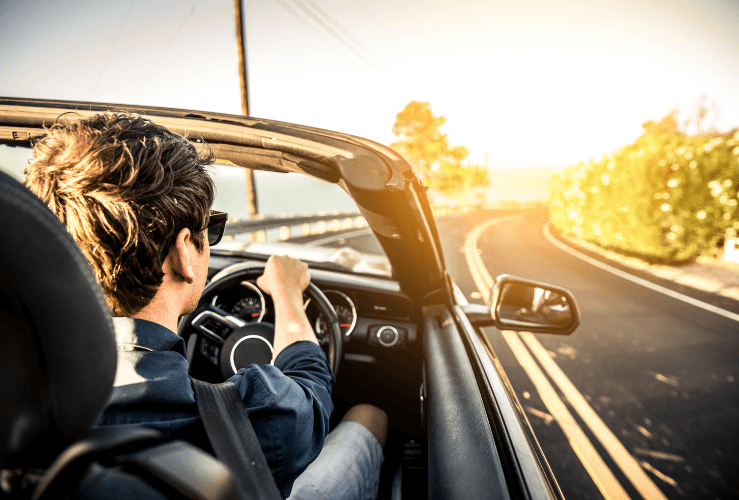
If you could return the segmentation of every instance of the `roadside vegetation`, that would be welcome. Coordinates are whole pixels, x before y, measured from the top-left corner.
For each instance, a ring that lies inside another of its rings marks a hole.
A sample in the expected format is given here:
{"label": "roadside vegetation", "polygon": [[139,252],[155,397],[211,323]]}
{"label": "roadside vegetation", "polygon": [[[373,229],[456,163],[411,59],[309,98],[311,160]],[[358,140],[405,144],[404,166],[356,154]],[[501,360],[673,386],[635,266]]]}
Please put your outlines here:
{"label": "roadside vegetation", "polygon": [[727,133],[701,130],[700,122],[693,124],[693,136],[686,133],[687,126],[678,127],[677,112],[673,112],[658,122],[650,121],[643,124],[644,133],[635,142],[601,158],[571,166],[552,178],[549,204],[552,223],[557,230],[610,249],[654,263],[674,264],[687,261],[701,254],[715,254],[726,238],[736,236],[739,226],[738,194],[739,186],[739,128]]}
{"label": "roadside vegetation", "polygon": [[452,202],[467,204],[483,203],[486,198],[486,189],[490,183],[487,169],[479,165],[463,162],[470,152],[463,146],[451,146],[447,136],[439,130],[447,120],[442,116],[434,116],[428,102],[412,101],[396,115],[396,120],[392,130],[398,140],[389,146],[402,155],[412,164],[417,175],[428,188],[432,203],[446,205]]}

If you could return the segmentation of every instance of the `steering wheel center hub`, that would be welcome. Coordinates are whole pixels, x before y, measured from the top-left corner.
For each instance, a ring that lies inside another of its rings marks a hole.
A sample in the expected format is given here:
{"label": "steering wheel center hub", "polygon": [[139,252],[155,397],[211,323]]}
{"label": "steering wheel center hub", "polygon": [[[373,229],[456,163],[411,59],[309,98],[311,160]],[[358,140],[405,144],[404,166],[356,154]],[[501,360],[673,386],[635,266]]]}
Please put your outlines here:
{"label": "steering wheel center hub", "polygon": [[274,325],[267,323],[256,323],[246,325],[233,331],[225,341],[220,354],[220,364],[222,375],[226,379],[232,376],[241,368],[247,368],[252,364],[272,364],[274,336]]}

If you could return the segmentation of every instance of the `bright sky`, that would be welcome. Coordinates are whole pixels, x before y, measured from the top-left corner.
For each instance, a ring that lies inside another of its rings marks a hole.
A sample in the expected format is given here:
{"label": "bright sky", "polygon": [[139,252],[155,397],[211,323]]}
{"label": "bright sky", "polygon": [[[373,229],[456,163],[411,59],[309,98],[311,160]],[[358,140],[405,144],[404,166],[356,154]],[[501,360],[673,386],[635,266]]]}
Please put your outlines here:
{"label": "bright sky", "polygon": [[[487,152],[491,168],[563,166],[606,153],[632,141],[641,133],[640,122],[660,118],[676,106],[687,116],[700,96],[705,94],[720,112],[715,124],[723,131],[739,125],[739,2],[723,0],[626,0],[520,1],[398,0],[245,0],[251,115],[348,132],[389,145],[396,113],[412,100],[430,101],[433,112],[447,117],[445,129],[452,143],[469,147],[471,161],[482,163]],[[232,0],[178,0],[18,1],[0,0],[0,95],[142,104],[241,113]]]}

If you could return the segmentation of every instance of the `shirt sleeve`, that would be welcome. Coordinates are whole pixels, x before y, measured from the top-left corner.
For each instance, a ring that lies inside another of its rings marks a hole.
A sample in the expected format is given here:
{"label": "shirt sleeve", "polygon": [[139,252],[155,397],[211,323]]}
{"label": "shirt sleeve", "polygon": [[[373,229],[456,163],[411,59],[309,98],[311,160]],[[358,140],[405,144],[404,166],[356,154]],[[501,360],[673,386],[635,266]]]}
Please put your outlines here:
{"label": "shirt sleeve", "polygon": [[331,385],[334,380],[323,351],[314,342],[300,341],[292,344],[282,350],[273,365],[253,365],[247,369],[242,369],[228,380],[238,388],[251,422],[281,494],[288,498],[295,479],[315,458],[320,452],[329,427],[329,418],[333,408],[331,397]]}

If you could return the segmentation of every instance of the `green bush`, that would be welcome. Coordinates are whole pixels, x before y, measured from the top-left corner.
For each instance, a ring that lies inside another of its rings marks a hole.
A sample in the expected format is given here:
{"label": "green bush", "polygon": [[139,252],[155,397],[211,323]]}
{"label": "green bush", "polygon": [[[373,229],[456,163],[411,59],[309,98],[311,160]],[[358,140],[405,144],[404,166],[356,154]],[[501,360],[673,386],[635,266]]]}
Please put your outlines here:
{"label": "green bush", "polygon": [[738,195],[739,183],[739,130],[728,134],[690,137],[676,131],[662,128],[651,123],[645,124],[647,132],[630,145],[600,159],[571,166],[552,178],[549,203],[552,222],[557,229],[601,246],[639,257],[651,262],[674,263],[689,260],[703,251],[715,249],[727,235],[735,235],[739,227]]}

